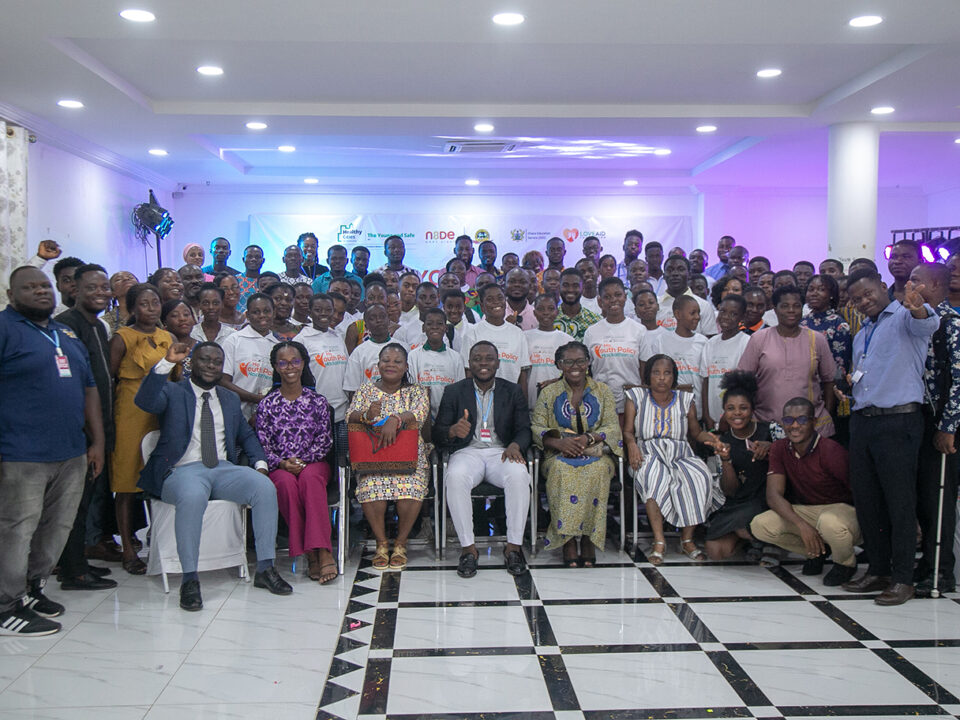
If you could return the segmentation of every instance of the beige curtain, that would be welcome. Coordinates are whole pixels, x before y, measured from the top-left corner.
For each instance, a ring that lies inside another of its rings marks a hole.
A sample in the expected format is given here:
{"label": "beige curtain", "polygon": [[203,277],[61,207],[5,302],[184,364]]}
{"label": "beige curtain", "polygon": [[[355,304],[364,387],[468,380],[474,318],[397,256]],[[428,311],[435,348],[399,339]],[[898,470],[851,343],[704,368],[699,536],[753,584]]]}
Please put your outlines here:
{"label": "beige curtain", "polygon": [[25,256],[27,224],[27,176],[28,134],[23,128],[8,124],[0,119],[0,310],[7,305],[7,281],[12,270],[20,264]]}

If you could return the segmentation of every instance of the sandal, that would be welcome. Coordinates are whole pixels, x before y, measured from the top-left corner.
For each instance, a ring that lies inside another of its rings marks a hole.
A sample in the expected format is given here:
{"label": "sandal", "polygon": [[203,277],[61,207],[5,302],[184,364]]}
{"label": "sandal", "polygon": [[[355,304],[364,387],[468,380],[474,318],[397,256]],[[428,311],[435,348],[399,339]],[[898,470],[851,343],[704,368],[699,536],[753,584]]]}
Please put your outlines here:
{"label": "sandal", "polygon": [[[706,558],[705,553],[698,547],[696,545],[694,540],[690,539],[681,541],[681,552],[690,559],[696,562],[703,562]],[[692,545],[692,550],[686,550],[683,549],[684,545]]]}
{"label": "sandal", "polygon": [[[329,562],[324,564],[320,568],[320,575],[318,579],[320,584],[324,585],[329,583],[336,579],[339,575],[337,564],[334,562]],[[323,572],[327,568],[332,568],[332,572]]]}
{"label": "sandal", "polygon": [[766,568],[772,568],[780,565],[781,561],[779,549],[774,546],[766,545],[763,550],[759,563],[760,566]]}
{"label": "sandal", "polygon": [[122,568],[132,575],[145,575],[147,571],[147,565],[138,557],[122,561]]}
{"label": "sandal", "polygon": [[318,551],[311,551],[307,553],[307,560],[308,564],[307,575],[310,580],[316,581],[320,579],[322,569],[320,563]]}
{"label": "sandal", "polygon": [[397,543],[394,547],[393,553],[389,561],[389,570],[403,570],[407,564],[407,551],[406,544],[401,544]]}
{"label": "sandal", "polygon": [[389,553],[389,544],[385,542],[383,543],[377,543],[376,550],[372,560],[372,568],[378,570],[385,570],[389,565],[390,560]]}
{"label": "sandal", "polygon": [[[563,561],[567,568],[575,568],[579,567],[579,560],[577,550],[576,539],[568,541],[563,547]],[[572,548],[572,552],[571,554],[570,548]]]}
{"label": "sandal", "polygon": [[[663,551],[665,550],[665,541],[654,541],[651,546],[651,550],[647,556],[647,560],[653,565],[657,566],[662,565],[664,557]],[[655,548],[660,545],[661,550],[657,551]]]}

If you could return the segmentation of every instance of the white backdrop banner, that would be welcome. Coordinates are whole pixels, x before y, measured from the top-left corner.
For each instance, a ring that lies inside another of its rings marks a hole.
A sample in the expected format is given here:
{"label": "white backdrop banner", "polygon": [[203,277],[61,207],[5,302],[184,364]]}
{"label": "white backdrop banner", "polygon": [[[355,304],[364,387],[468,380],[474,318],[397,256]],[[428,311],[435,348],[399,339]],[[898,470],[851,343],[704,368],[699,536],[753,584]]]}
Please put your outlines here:
{"label": "white backdrop banner", "polygon": [[434,282],[453,253],[455,237],[465,234],[473,238],[475,246],[485,239],[493,240],[498,248],[498,261],[505,253],[513,252],[521,256],[528,250],[538,250],[543,253],[548,239],[556,235],[568,241],[568,257],[580,257],[583,238],[592,235],[599,237],[605,253],[621,258],[623,237],[627,230],[635,228],[643,232],[645,240],[657,240],[663,244],[665,252],[676,245],[688,251],[693,248],[693,218],[685,216],[611,217],[493,215],[489,216],[411,214],[316,215],[298,214],[252,214],[250,218],[250,242],[261,246],[267,259],[264,269],[279,271],[283,269],[281,258],[285,247],[293,243],[302,232],[314,232],[320,240],[321,263],[329,245],[342,244],[349,250],[360,244],[371,250],[370,269],[384,264],[383,242],[390,235],[402,236],[406,246],[405,264],[420,271],[423,278]]}

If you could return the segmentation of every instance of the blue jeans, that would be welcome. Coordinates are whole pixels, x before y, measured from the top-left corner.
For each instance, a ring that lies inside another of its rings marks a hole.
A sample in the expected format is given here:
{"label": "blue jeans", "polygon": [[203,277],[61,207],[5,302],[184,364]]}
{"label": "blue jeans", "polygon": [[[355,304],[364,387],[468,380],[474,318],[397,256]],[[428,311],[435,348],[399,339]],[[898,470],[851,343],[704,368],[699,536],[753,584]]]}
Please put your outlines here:
{"label": "blue jeans", "polygon": [[247,466],[238,466],[222,459],[216,468],[207,468],[200,461],[176,467],[164,481],[160,500],[176,507],[175,530],[179,559],[184,573],[197,571],[203,517],[208,500],[226,500],[251,506],[253,527],[258,561],[275,559],[278,513],[277,495],[273,484],[267,476]]}

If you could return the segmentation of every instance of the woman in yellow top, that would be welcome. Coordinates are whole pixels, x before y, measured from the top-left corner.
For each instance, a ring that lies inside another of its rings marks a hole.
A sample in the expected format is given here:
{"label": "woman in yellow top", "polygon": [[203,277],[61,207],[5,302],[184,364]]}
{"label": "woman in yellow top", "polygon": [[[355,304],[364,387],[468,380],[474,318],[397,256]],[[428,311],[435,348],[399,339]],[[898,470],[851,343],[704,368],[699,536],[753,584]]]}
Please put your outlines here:
{"label": "woman in yellow top", "polygon": [[116,493],[116,508],[118,529],[122,540],[123,556],[122,565],[127,572],[138,575],[146,573],[146,566],[138,556],[133,543],[133,515],[140,472],[142,468],[141,443],[146,433],[159,428],[157,417],[135,407],[134,399],[141,381],[158,361],[164,357],[173,340],[169,332],[158,327],[161,311],[160,293],[155,286],[144,283],[135,285],[127,293],[126,304],[134,320],[132,325],[119,328],[113,336],[110,345],[111,372],[117,383],[114,408],[116,429],[116,441],[110,460],[111,490]]}

